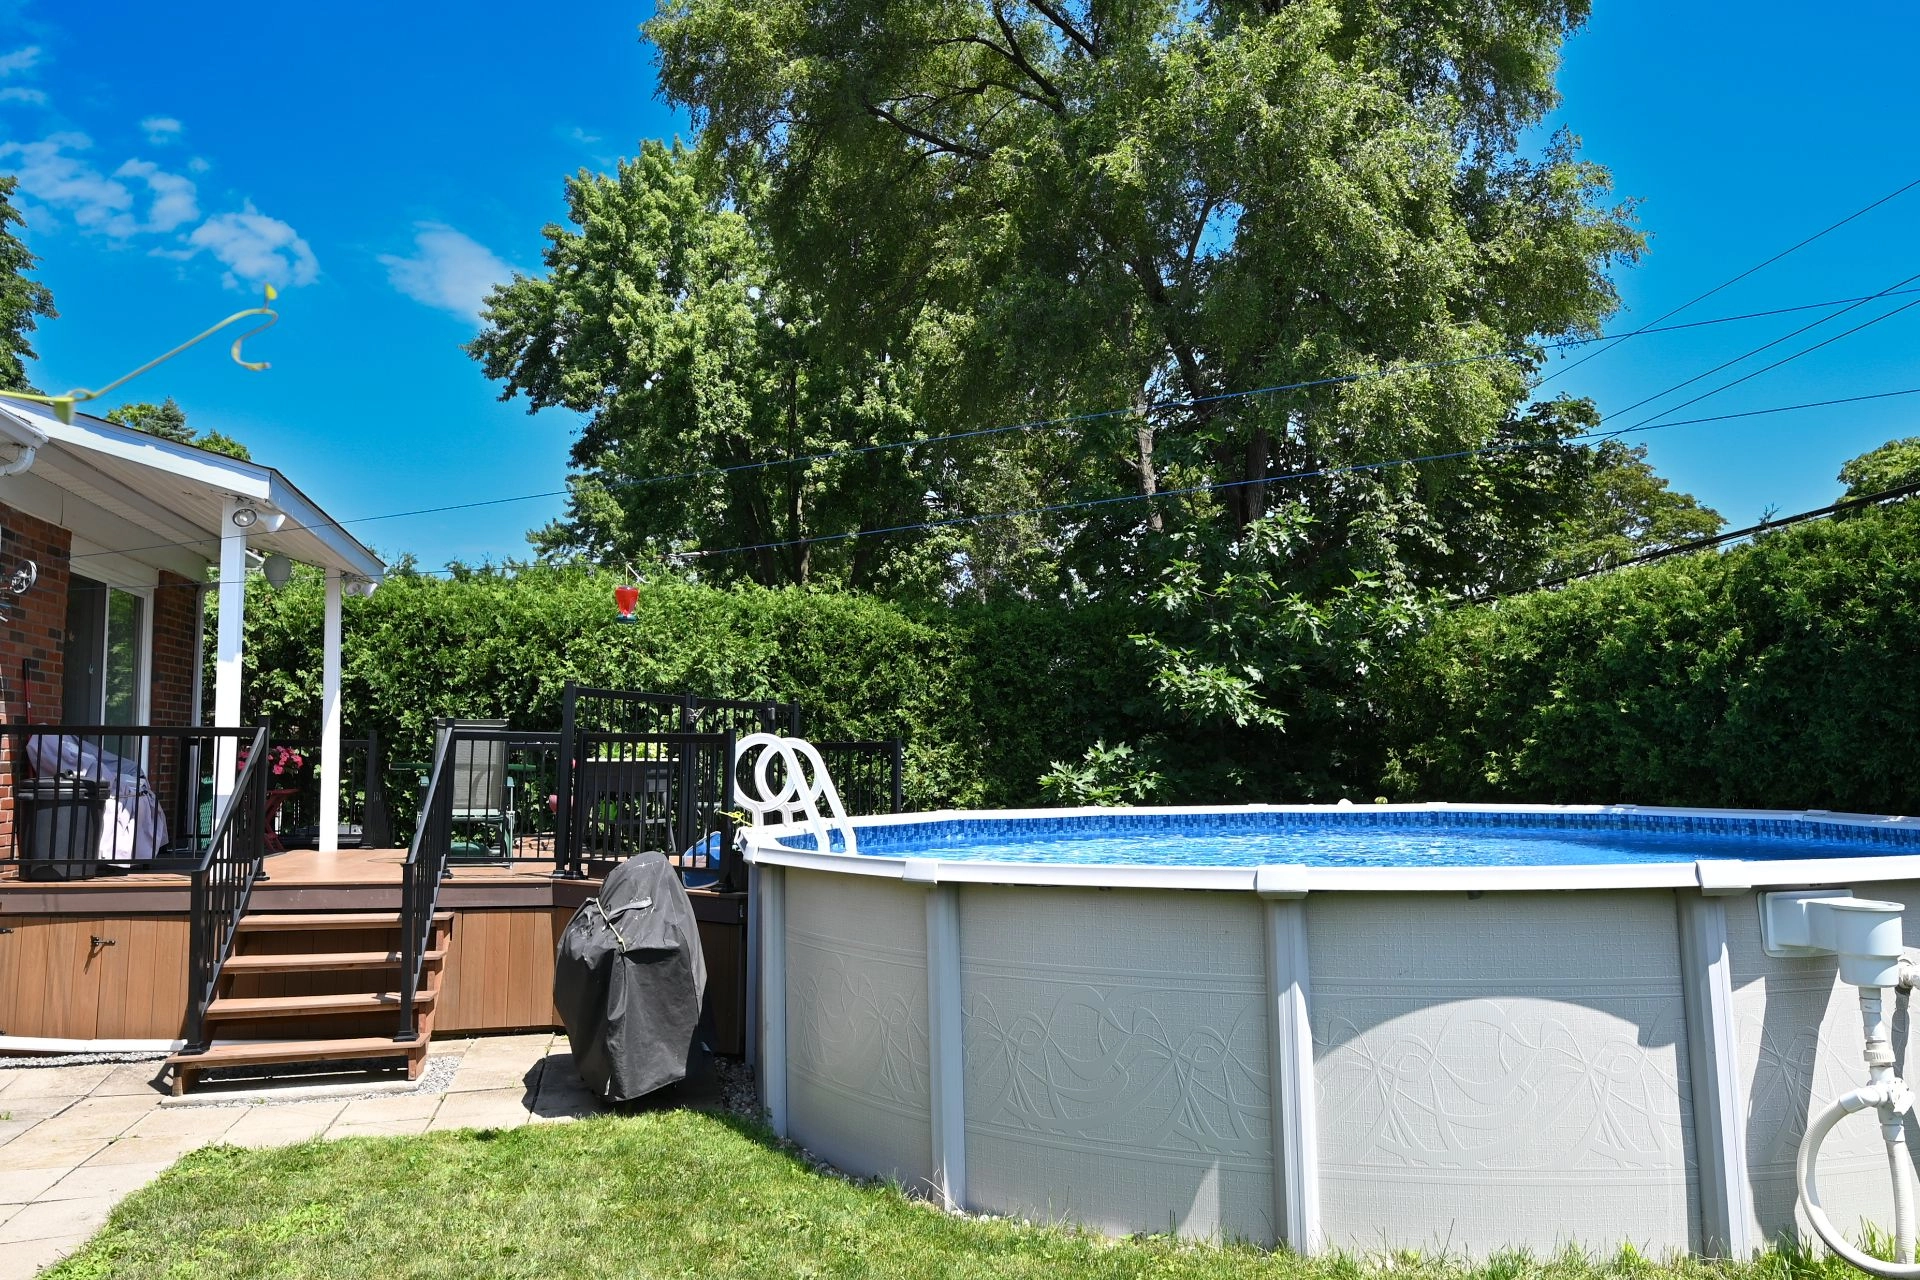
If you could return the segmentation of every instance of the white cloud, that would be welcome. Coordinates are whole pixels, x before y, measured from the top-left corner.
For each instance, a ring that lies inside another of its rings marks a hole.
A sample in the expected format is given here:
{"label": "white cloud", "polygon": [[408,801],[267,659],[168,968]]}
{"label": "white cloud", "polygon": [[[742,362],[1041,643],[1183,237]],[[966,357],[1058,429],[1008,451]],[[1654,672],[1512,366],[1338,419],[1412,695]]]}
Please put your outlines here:
{"label": "white cloud", "polygon": [[0,76],[6,76],[33,69],[39,61],[42,53],[40,46],[28,46],[0,56]]}
{"label": "white cloud", "polygon": [[318,275],[318,263],[308,243],[286,222],[262,214],[248,201],[243,212],[217,215],[206,220],[187,237],[187,257],[206,250],[228,269],[222,280],[230,288],[253,287],[269,283],[281,288],[311,283]]}
{"label": "white cloud", "polygon": [[196,174],[203,174],[209,171],[212,167],[211,163],[199,156],[195,156],[188,161],[186,166],[189,171]]}
{"label": "white cloud", "polygon": [[141,231],[168,232],[199,217],[196,185],[189,179],[163,170],[153,163],[139,160],[128,160],[115,171],[115,178],[138,178],[146,184],[152,196],[148,217]]}
{"label": "white cloud", "polygon": [[48,100],[45,92],[41,90],[16,86],[0,88],[0,102],[17,102],[43,106]]}
{"label": "white cloud", "polygon": [[160,116],[153,116],[142,120],[140,126],[150,143],[158,145],[178,140],[183,131],[182,122],[175,118]]}
{"label": "white cloud", "polygon": [[106,177],[73,154],[91,148],[91,141],[83,133],[55,133],[38,142],[0,144],[0,161],[17,173],[23,192],[46,206],[67,212],[79,226],[117,236],[129,234],[138,225],[131,215],[134,199],[131,189],[121,182]]}
{"label": "white cloud", "polygon": [[[56,133],[34,143],[0,143],[0,163],[11,161],[24,193],[44,206],[67,213],[77,226],[123,240],[142,234],[170,232],[200,216],[194,182],[143,160],[129,160],[107,177],[81,157],[93,144],[83,133]],[[128,178],[143,186],[147,207],[144,219],[137,211],[141,198]]]}
{"label": "white cloud", "polygon": [[412,256],[380,255],[379,260],[387,269],[391,284],[406,296],[470,321],[477,319],[491,286],[507,281],[514,270],[484,246],[459,231],[439,223],[416,223],[415,252]]}
{"label": "white cloud", "polygon": [[570,140],[577,144],[589,146],[599,143],[603,140],[600,135],[590,134],[580,127],[574,126],[568,136]]}

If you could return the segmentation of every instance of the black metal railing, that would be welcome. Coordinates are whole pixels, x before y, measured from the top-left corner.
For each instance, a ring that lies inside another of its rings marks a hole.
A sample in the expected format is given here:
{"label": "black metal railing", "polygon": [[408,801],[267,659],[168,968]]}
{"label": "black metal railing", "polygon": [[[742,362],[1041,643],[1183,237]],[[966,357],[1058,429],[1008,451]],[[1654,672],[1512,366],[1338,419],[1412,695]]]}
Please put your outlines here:
{"label": "black metal railing", "polygon": [[270,735],[265,725],[248,729],[220,729],[200,731],[216,739],[209,764],[216,773],[224,766],[217,739],[233,739],[235,754],[244,754],[233,788],[212,824],[208,839],[192,872],[190,904],[189,974],[186,1043],[193,1051],[207,1048],[205,1012],[217,993],[221,968],[231,952],[234,936],[264,862],[268,767],[265,760]]}
{"label": "black metal railing", "polygon": [[403,1043],[416,1040],[415,1007],[427,953],[431,948],[439,887],[446,874],[452,845],[455,792],[453,762],[458,759],[461,747],[475,741],[474,735],[493,732],[449,728],[439,734],[413,839],[402,872],[400,967],[400,1020],[395,1039]]}
{"label": "black metal railing", "polygon": [[[370,732],[364,737],[340,740],[338,838],[340,847],[392,848],[393,836],[391,817],[385,793],[381,743],[377,734]],[[319,846],[320,814],[319,742],[309,740],[281,740],[276,745],[298,753],[303,763],[282,781],[272,778],[270,790],[285,786],[293,791],[278,808],[275,832],[285,848],[315,848]]]}
{"label": "black metal railing", "polygon": [[903,782],[903,749],[899,739],[871,741],[832,741],[811,743],[821,756],[848,816],[865,816],[901,812],[904,807]]}
{"label": "black metal railing", "polygon": [[735,735],[726,733],[575,733],[572,762],[571,829],[557,869],[572,875],[603,875],[614,865],[640,852],[658,851],[674,860],[684,875],[730,881],[734,799],[732,766]]}
{"label": "black metal railing", "polygon": [[182,727],[13,724],[4,728],[8,757],[4,780],[15,800],[11,835],[0,851],[0,862],[13,864],[24,879],[78,880],[135,869],[186,873],[194,870],[215,826],[213,772],[216,741],[238,734],[249,744],[254,731]]}

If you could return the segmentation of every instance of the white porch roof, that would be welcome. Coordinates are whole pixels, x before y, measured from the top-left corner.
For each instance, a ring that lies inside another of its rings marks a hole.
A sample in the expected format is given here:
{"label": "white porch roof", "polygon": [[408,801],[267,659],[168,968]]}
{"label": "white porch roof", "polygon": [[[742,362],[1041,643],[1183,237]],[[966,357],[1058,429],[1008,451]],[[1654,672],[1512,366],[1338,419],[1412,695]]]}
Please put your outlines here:
{"label": "white porch roof", "polygon": [[[371,581],[381,580],[386,568],[380,559],[274,468],[163,439],[80,413],[67,425],[39,406],[0,400],[0,441],[37,451],[30,467],[19,475],[0,477],[0,500],[76,532],[75,567],[83,572],[86,557],[113,555],[197,579],[219,556],[224,503],[232,496],[259,511],[261,520],[245,532],[248,547]],[[285,517],[277,530],[268,529],[276,517]]]}

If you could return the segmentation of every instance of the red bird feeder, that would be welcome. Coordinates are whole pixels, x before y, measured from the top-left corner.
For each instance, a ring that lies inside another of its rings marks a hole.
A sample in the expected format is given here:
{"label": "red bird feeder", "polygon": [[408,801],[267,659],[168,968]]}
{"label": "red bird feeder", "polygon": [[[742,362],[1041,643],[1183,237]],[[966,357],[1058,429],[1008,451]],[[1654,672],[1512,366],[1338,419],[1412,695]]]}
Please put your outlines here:
{"label": "red bird feeder", "polygon": [[614,591],[615,600],[618,613],[617,621],[631,623],[636,621],[635,615],[640,593],[639,586],[617,586]]}

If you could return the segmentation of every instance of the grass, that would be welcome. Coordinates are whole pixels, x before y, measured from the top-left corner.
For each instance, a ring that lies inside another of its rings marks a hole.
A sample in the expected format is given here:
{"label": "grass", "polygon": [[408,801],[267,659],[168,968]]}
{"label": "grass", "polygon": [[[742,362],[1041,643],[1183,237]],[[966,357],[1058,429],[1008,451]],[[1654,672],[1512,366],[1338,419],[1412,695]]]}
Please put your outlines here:
{"label": "grass", "polygon": [[1113,1241],[1073,1230],[950,1217],[887,1186],[855,1183],[816,1172],[747,1121],[681,1110],[493,1131],[323,1142],[260,1150],[215,1147],[192,1154],[118,1208],[104,1231],[49,1275],[62,1280],[102,1277],[395,1278],[402,1277],[655,1278],[682,1277],[1010,1277],[1031,1280],[1154,1277],[1236,1280],[1836,1280],[1858,1275],[1845,1265],[1778,1251],[1744,1264],[1649,1260],[1630,1251],[1599,1261],[1572,1250],[1544,1260],[1513,1252],[1476,1262],[1400,1255],[1300,1257],[1243,1247],[1184,1244],[1160,1237]]}

